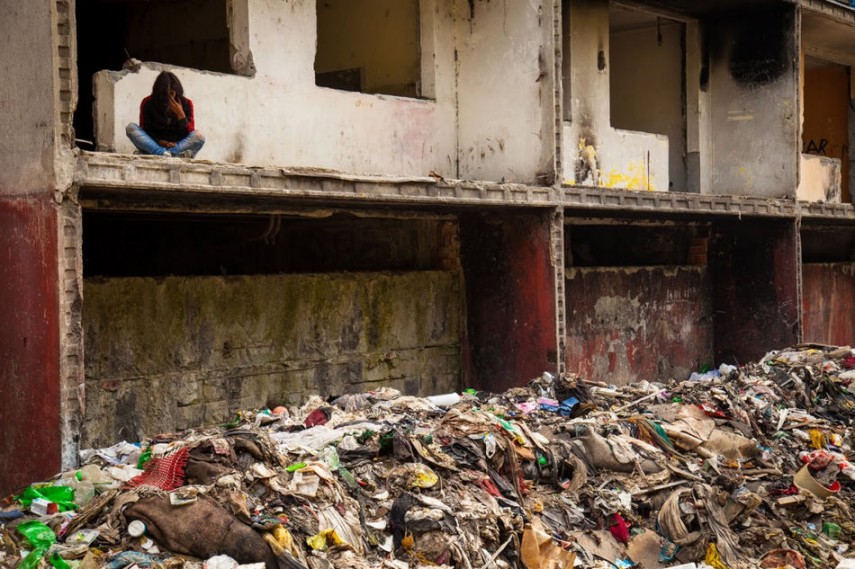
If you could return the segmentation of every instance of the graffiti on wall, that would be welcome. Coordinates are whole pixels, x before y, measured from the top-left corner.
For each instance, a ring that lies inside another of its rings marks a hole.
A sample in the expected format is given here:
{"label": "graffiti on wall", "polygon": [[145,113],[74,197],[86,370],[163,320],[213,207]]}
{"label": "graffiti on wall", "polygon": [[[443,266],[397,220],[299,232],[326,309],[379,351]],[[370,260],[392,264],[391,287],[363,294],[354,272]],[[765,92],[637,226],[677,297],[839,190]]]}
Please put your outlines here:
{"label": "graffiti on wall", "polygon": [[847,144],[831,144],[828,139],[824,138],[818,139],[811,139],[803,144],[802,153],[823,156],[828,156],[834,158],[838,158],[842,160],[848,157],[849,151]]}

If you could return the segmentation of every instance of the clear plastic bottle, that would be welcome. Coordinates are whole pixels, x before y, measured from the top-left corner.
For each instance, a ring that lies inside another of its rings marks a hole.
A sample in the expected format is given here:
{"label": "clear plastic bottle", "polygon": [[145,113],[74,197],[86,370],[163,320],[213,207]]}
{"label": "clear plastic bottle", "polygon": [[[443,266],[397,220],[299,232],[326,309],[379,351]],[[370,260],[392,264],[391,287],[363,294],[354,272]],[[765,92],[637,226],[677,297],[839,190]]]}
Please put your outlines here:
{"label": "clear plastic bottle", "polygon": [[90,482],[95,485],[102,484],[109,484],[111,481],[110,477],[103,472],[96,464],[89,464],[78,470],[76,476],[78,480]]}
{"label": "clear plastic bottle", "polygon": [[61,486],[65,486],[74,489],[74,502],[80,507],[84,507],[90,503],[94,497],[95,493],[95,487],[93,483],[85,480],[78,480],[76,476],[67,476],[57,481],[54,485]]}

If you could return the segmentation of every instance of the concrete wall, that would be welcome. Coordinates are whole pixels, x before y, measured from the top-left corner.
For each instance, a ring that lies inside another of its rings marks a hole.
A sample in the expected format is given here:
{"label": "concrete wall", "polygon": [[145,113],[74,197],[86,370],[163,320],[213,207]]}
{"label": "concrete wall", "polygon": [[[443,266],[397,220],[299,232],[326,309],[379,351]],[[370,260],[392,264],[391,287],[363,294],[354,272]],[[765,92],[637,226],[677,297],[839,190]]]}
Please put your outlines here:
{"label": "concrete wall", "polygon": [[38,0],[29,2],[3,4],[3,16],[0,20],[0,34],[6,46],[15,46],[15,49],[4,49],[0,55],[0,74],[4,80],[0,84],[0,195],[20,195],[34,192],[50,192],[54,184],[54,140],[59,134],[57,126],[58,112],[54,82],[51,1]]}
{"label": "concrete wall", "polygon": [[[199,159],[266,165],[318,167],[358,173],[426,175],[432,171],[452,178],[456,173],[453,13],[448,4],[431,0],[422,1],[422,54],[429,53],[423,78],[433,75],[435,100],[424,100],[340,91],[315,86],[316,2],[300,0],[244,0],[247,4],[247,44],[256,68],[255,77],[217,74],[188,69],[175,69],[197,111],[197,127],[208,139]],[[138,120],[139,101],[149,93],[160,66],[148,63],[138,72],[100,72],[95,76],[97,149],[131,153],[134,149],[125,136],[125,125]],[[232,30],[232,42],[239,41],[241,30]]]}
{"label": "concrete wall", "polygon": [[460,388],[463,299],[460,273],[426,271],[404,273],[356,273],[221,277],[185,277],[88,279],[85,284],[84,326],[86,343],[86,424],[82,445],[105,445],[121,439],[133,440],[160,432],[225,421],[235,410],[298,403],[310,394],[328,395],[365,391],[386,384],[410,394],[442,393]]}
{"label": "concrete wall", "polygon": [[686,38],[686,87],[685,91],[686,99],[686,152],[685,163],[687,176],[686,181],[688,192],[705,194],[711,193],[712,179],[712,137],[710,122],[711,118],[711,108],[709,88],[707,44],[704,39],[704,26],[702,22],[695,21],[687,23],[685,28]]}
{"label": "concrete wall", "polygon": [[58,220],[53,196],[58,184],[55,141],[61,137],[59,99],[56,89],[55,49],[53,37],[56,16],[52,11],[59,3],[41,0],[21,3],[4,3],[0,26],[0,34],[7,48],[0,52],[0,180],[0,312],[3,316],[0,331],[0,452],[0,495],[6,495],[35,480],[48,478],[59,469],[61,462],[60,333]]}
{"label": "concrete wall", "polygon": [[797,183],[798,158],[801,145],[799,137],[798,76],[798,55],[795,7],[782,3],[766,10],[748,11],[708,23],[707,34],[710,44],[710,88],[712,136],[712,193],[769,197],[794,196]]}
{"label": "concrete wall", "polygon": [[553,0],[471,2],[455,0],[456,15],[455,28],[459,70],[458,74],[460,177],[466,179],[550,184],[554,176],[555,129],[553,51]]}
{"label": "concrete wall", "polygon": [[[179,68],[175,70],[196,107],[198,129],[206,135],[207,144],[197,158],[257,165],[315,167],[358,173],[425,176],[432,172],[448,177],[533,183],[551,180],[555,147],[553,53],[553,0],[480,2],[423,0],[419,1],[420,44],[402,54],[377,53],[356,34],[341,40],[341,50],[322,51],[317,70],[358,64],[360,52],[368,63],[386,66],[387,77],[365,76],[367,90],[399,89],[403,75],[418,76],[420,99],[343,91],[315,86],[317,32],[316,2],[297,0],[239,0],[234,4],[247,6],[246,49],[237,51],[250,53],[256,70],[254,78]],[[133,148],[125,135],[126,124],[138,121],[139,100],[148,93],[161,65],[146,62],[138,72],[101,71],[95,75],[95,132],[98,150],[132,153]],[[399,21],[383,17],[378,23],[372,15],[372,24],[384,26],[377,34],[403,33]],[[410,55],[420,53],[418,73],[412,73]],[[239,45],[243,32],[233,25],[231,42]],[[346,24],[360,30],[359,19],[375,13],[371,10]],[[346,49],[350,39],[365,48],[358,53]],[[330,4],[331,18],[341,12],[341,5]]]}
{"label": "concrete wall", "polygon": [[852,345],[855,340],[855,262],[841,263],[807,263],[802,266],[803,338],[805,342],[815,342],[840,345]]}
{"label": "concrete wall", "polygon": [[563,168],[562,184],[650,190],[669,190],[669,142],[667,136],[612,128],[611,122],[610,100],[609,9],[608,0],[572,0],[564,23],[564,117],[562,159]]}
{"label": "concrete wall", "polygon": [[664,135],[668,137],[668,161],[670,189],[676,191],[687,191],[686,179],[684,133],[685,119],[683,105],[683,33],[681,24],[671,20],[662,20],[657,28],[655,19],[651,18],[651,24],[641,28],[612,31],[610,38],[610,73],[611,125],[616,128]]}
{"label": "concrete wall", "polygon": [[[745,11],[703,21],[700,28],[694,23],[688,26],[686,41],[686,177],[674,179],[674,188],[700,192],[769,197],[795,196],[797,181],[799,144],[798,107],[798,58],[795,8],[784,4],[763,10]],[[564,183],[635,189],[668,190],[673,177],[681,174],[683,143],[672,140],[677,130],[668,129],[669,137],[636,131],[618,130],[619,123],[609,124],[610,102],[616,98],[609,90],[609,75],[620,71],[605,65],[611,60],[608,30],[608,3],[604,0],[571,0],[564,27],[564,119],[562,158]],[[630,48],[643,54],[645,44],[633,41]],[[644,98],[642,86],[627,97]],[[625,83],[634,83],[631,75]]]}
{"label": "concrete wall", "polygon": [[655,381],[686,378],[701,365],[713,363],[713,325],[710,276],[704,266],[663,267],[618,267],[566,268],[566,369],[589,379],[620,385],[641,380]]}

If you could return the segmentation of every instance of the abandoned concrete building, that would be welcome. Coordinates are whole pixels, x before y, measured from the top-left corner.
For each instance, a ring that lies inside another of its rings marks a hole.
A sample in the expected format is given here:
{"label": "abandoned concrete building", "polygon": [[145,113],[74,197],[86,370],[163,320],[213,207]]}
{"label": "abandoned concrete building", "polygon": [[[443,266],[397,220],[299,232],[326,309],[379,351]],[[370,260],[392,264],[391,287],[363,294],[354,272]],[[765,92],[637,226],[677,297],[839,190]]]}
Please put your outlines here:
{"label": "abandoned concrete building", "polygon": [[[831,0],[75,0],[3,1],[0,103],[0,423],[0,490],[6,492],[75,464],[77,449],[227,420],[235,411],[387,386],[418,395],[470,388],[498,390],[523,383],[546,370],[611,382],[681,379],[704,365],[747,362],[771,349],[803,342],[850,344],[855,338],[855,172],[850,166],[855,125],[855,10]],[[174,70],[196,105],[196,122],[208,141],[196,160],[135,155],[125,132],[160,70]]]}

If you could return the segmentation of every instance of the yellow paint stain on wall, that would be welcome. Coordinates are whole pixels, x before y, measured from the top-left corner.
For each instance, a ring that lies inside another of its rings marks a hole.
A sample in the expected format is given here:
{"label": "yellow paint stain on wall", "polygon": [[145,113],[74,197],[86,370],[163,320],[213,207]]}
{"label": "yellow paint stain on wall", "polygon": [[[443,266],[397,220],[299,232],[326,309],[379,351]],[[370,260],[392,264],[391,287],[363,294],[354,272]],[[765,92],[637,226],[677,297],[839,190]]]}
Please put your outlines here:
{"label": "yellow paint stain on wall", "polygon": [[[582,172],[584,172],[583,181],[589,177],[597,187],[601,184],[601,174],[598,163],[597,151],[594,146],[588,143],[585,137],[580,137],[578,144],[579,155],[578,159],[582,166]],[[579,171],[577,168],[577,176]]]}
{"label": "yellow paint stain on wall", "polygon": [[742,183],[748,188],[753,188],[754,176],[754,172],[743,166],[741,166],[737,169],[737,173],[742,180]]}
{"label": "yellow paint stain on wall", "polygon": [[653,177],[648,171],[646,164],[643,160],[642,162],[631,162],[626,172],[616,169],[612,169],[606,177],[604,187],[637,190],[656,191],[653,182]]}

